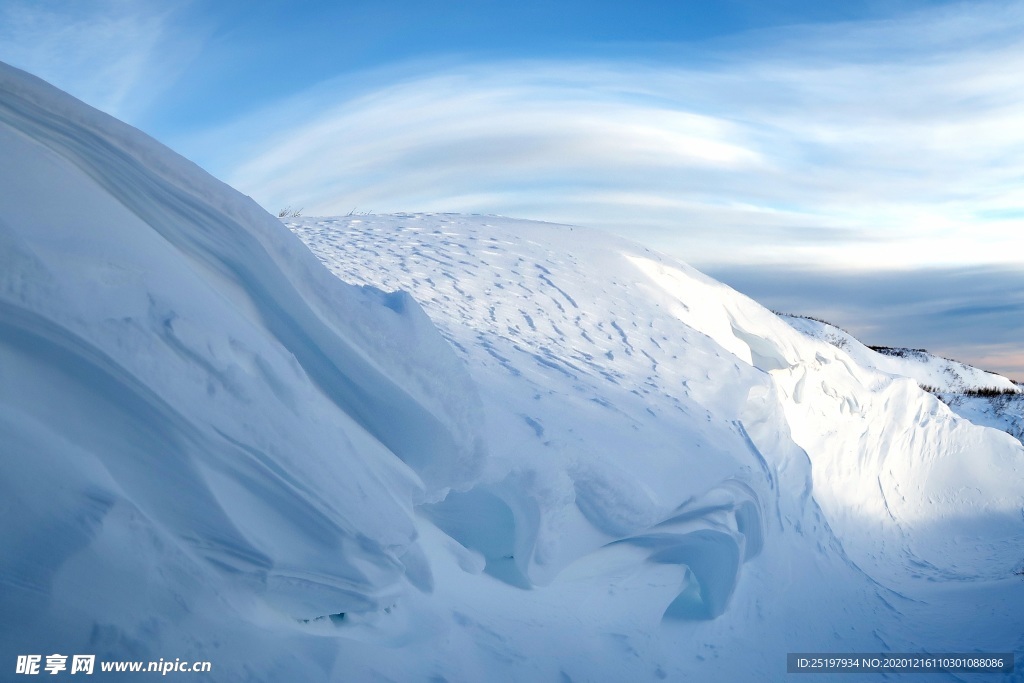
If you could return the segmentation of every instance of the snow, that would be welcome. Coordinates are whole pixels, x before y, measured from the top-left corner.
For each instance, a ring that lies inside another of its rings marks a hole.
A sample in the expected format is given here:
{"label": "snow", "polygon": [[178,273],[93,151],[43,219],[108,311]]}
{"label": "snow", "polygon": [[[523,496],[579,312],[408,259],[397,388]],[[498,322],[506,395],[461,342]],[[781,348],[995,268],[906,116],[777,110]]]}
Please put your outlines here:
{"label": "snow", "polygon": [[[746,609],[758,611],[741,632],[779,631],[781,641],[765,644],[765,653],[817,640],[797,620],[838,635],[842,650],[877,647],[875,626],[884,622],[886,647],[935,648],[936,634],[923,641],[915,633],[933,618],[949,619],[947,596],[933,603],[935,586],[951,582],[978,596],[998,584],[1013,592],[1012,571],[1020,564],[1021,444],[1006,435],[965,422],[915,383],[862,365],[840,348],[802,335],[758,304],[681,264],[607,235],[574,228],[489,217],[404,215],[292,220],[287,223],[341,279],[411,292],[466,361],[486,405],[491,452],[477,503],[455,496],[433,508],[431,520],[490,564],[511,553],[519,574],[490,571],[514,585],[565,589],[561,577],[602,567],[686,566],[672,599],[658,602],[664,630],[677,621],[730,622]],[[840,585],[856,594],[827,599],[844,612],[838,623],[795,615],[806,601],[783,605],[743,589],[759,584],[774,595],[780,575],[804,591]],[[956,624],[945,635],[947,641],[1006,642],[996,631],[963,630]],[[500,529],[501,545],[484,547],[482,528],[466,529],[447,516]],[[696,665],[705,676],[729,678]]]}
{"label": "snow", "polygon": [[1003,394],[991,396],[950,393],[937,394],[954,412],[974,423],[1002,430],[1024,443],[1024,391],[1011,394]]}
{"label": "snow", "polygon": [[[0,413],[4,418],[4,499],[19,521],[5,528],[3,584],[26,586],[26,591],[4,596],[69,638],[83,623],[54,613],[82,611],[102,625],[109,597],[103,591],[61,596],[65,581],[85,587],[132,546],[131,524],[154,552],[169,545],[178,552],[163,572],[184,574],[226,600],[239,591],[296,618],[380,607],[391,603],[419,555],[412,506],[471,480],[482,459],[477,399],[467,374],[416,304],[404,296],[345,285],[328,275],[301,244],[255,205],[141,134],[6,66],[0,73],[0,144],[11,163],[0,164],[0,201],[4,207],[0,256]],[[165,610],[142,600],[133,623],[113,623],[126,639],[169,622]],[[156,583],[160,599],[190,605],[173,579]],[[108,559],[99,556],[103,538],[123,536]],[[148,557],[137,564],[137,581],[148,573]],[[30,644],[32,630],[12,642]]]}
{"label": "snow", "polygon": [[[889,367],[800,332],[756,303],[679,262],[598,231],[493,217],[419,214],[288,219],[288,227],[166,148],[15,69],[0,66],[0,148],[10,163],[0,164],[0,501],[0,597],[2,662],[30,653],[93,653],[103,660],[210,659],[213,680],[522,680],[782,680],[787,652],[1019,651],[1024,492],[1024,446],[1005,432],[972,423]],[[993,680],[964,674],[929,680]]]}
{"label": "snow", "polygon": [[781,315],[782,319],[807,336],[824,341],[844,350],[862,366],[875,369],[894,376],[914,379],[918,384],[932,392],[958,415],[976,424],[1002,430],[1019,440],[1024,440],[1024,389],[1008,378],[929,353],[922,349],[880,347],[876,350],[865,345],[844,330],[823,321],[795,315]]}
{"label": "snow", "polygon": [[893,375],[912,378],[922,386],[931,387],[942,393],[960,393],[970,390],[990,389],[1019,392],[1020,388],[1008,378],[929,353],[923,349],[880,347],[870,348],[841,328],[823,321],[794,315],[781,315],[782,319],[798,330],[809,336],[829,343],[846,351],[859,365]]}

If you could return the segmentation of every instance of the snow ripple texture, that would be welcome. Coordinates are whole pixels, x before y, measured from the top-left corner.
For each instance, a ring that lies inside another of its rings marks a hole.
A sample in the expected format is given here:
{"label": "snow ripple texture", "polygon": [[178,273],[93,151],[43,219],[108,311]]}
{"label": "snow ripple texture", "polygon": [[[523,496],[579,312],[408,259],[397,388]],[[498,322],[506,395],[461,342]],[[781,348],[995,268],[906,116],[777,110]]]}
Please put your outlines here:
{"label": "snow ripple texture", "polygon": [[[758,530],[778,515],[778,470],[800,466],[813,481],[813,496],[858,563],[875,577],[895,580],[905,573],[951,577],[1006,574],[1021,559],[1012,539],[1019,538],[1022,499],[1021,444],[1007,435],[963,421],[911,380],[858,365],[843,350],[800,334],[758,304],[687,267],[623,241],[581,229],[485,217],[407,215],[385,218],[307,219],[291,226],[342,279],[411,291],[466,360],[481,387],[503,387],[487,396],[493,419],[505,421],[515,449],[492,443],[491,484],[525,467],[543,470],[557,462],[563,490],[550,491],[558,477],[542,477],[549,500],[569,503],[523,513],[515,557],[524,575],[543,581],[578,553],[553,540],[581,536],[565,527],[577,512],[603,534],[601,541],[643,532],[716,486],[741,485]],[[976,526],[1001,530],[994,538],[965,547],[961,540]],[[778,452],[777,442],[794,444],[783,453],[802,450],[800,465]],[[890,562],[895,548],[911,565]],[[529,508],[529,501],[515,501],[512,509]],[[511,380],[520,385],[513,394],[505,388]],[[668,449],[674,433],[685,436]]]}
{"label": "snow ripple texture", "polygon": [[[578,228],[482,216],[408,215],[291,220],[287,223],[340,279],[412,292],[469,367],[487,407],[490,460],[479,485],[429,508],[428,518],[479,557],[486,571],[517,586],[545,585],[564,572],[573,577],[582,567],[675,565],[686,570],[673,599],[662,603],[662,620],[708,620],[727,614],[739,588],[765,579],[759,570],[790,581],[808,542],[830,560],[805,560],[878,598],[884,607],[847,604],[845,611],[924,611],[925,593],[945,581],[1006,583],[1022,560],[1022,447],[1007,434],[971,424],[908,378],[861,366],[839,347],[800,334],[765,308],[689,267],[617,238]],[[788,557],[781,568],[763,554]],[[887,645],[907,637],[888,634]]]}

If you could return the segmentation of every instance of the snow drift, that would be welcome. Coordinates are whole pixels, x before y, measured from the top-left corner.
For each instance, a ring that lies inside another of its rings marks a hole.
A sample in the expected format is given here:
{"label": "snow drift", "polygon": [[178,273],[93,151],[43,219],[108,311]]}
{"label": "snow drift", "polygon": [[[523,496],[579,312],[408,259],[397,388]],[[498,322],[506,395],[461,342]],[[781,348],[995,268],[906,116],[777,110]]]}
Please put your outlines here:
{"label": "snow drift", "polygon": [[[329,275],[297,240],[257,206],[143,135],[6,66],[0,72],[0,206],[0,403],[6,515],[0,575],[5,606],[5,632],[5,648],[21,642],[31,652],[31,636],[54,629],[47,646],[90,635],[83,621],[112,620],[118,640],[149,641],[135,629],[167,632],[168,609],[191,611],[190,600],[176,593],[182,582],[230,601],[235,592],[257,597],[290,616],[307,617],[387,606],[401,582],[430,583],[411,516],[412,506],[471,480],[484,452],[475,431],[479,406],[466,371],[409,296],[344,285]],[[132,625],[102,586],[144,579],[150,571],[173,578],[153,583],[161,589],[132,607]]]}
{"label": "snow drift", "polygon": [[3,667],[21,653],[95,653],[100,660],[210,659],[215,680],[781,680],[787,651],[1013,651],[1022,645],[1019,627],[1024,447],[1009,435],[964,421],[913,381],[864,366],[840,348],[800,333],[754,302],[684,265],[627,242],[582,229],[485,217],[418,215],[299,220],[289,224],[338,278],[275,218],[153,141],[15,69],[0,68],[0,150],[11,163],[0,164],[0,497],[4,502],[0,564]]}
{"label": "snow drift", "polygon": [[1008,378],[970,366],[960,362],[934,355],[923,349],[913,349],[893,347],[868,347],[843,329],[826,322],[812,318],[786,314],[779,316],[793,327],[808,336],[825,341],[843,350],[861,366],[878,370],[883,373],[915,379],[923,387],[930,387],[940,393],[961,393],[967,391],[989,389],[1000,391],[1019,392],[1019,387]]}
{"label": "snow drift", "polygon": [[[687,673],[713,681],[758,674],[781,678],[770,654],[817,645],[850,653],[858,647],[919,650],[962,642],[1017,643],[1020,635],[1000,636],[996,623],[1013,623],[1015,606],[994,607],[993,596],[1014,594],[1013,570],[1021,565],[1022,445],[1007,434],[971,424],[908,378],[861,365],[844,350],[800,333],[763,307],[692,269],[625,241],[577,228],[488,217],[412,215],[291,220],[287,223],[341,279],[411,292],[463,357],[484,397],[491,451],[479,485],[428,509],[429,519],[483,559],[485,570],[516,585],[567,589],[566,577],[602,577],[613,586],[631,574],[683,568],[672,588],[662,584],[659,634],[677,634],[672,623],[702,621],[709,625],[685,633],[696,640]],[[701,659],[701,646],[740,649],[744,637],[759,642],[757,663]],[[991,623],[973,628],[949,619],[974,599],[993,607]],[[951,625],[937,635],[927,619],[945,619]],[[650,587],[665,579],[657,573],[644,579]],[[953,586],[956,599],[935,586]]]}
{"label": "snow drift", "polygon": [[919,385],[935,394],[957,414],[976,424],[992,427],[1009,433],[1020,441],[1024,441],[1024,388],[1005,377],[929,353],[925,350],[887,347],[868,347],[844,330],[826,322],[801,316],[783,315],[783,319],[796,329],[811,337],[825,341],[846,351],[860,365],[893,375],[914,379]]}

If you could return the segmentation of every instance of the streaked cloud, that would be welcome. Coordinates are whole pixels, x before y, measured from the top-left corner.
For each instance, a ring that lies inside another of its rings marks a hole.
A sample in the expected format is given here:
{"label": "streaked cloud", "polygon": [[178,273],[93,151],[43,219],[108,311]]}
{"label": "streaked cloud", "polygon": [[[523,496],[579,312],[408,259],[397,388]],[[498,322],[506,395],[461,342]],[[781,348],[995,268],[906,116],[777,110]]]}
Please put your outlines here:
{"label": "streaked cloud", "polygon": [[197,53],[202,40],[202,31],[196,26],[183,27],[175,24],[176,18],[188,1],[124,0],[99,0],[87,2],[61,2],[54,0],[5,0],[0,6],[0,60],[32,73],[96,107],[122,119],[132,120],[166,88]]}
{"label": "streaked cloud", "polygon": [[525,64],[462,69],[459,73],[429,76],[385,88],[336,106],[279,138],[267,151],[235,168],[229,178],[269,202],[284,200],[334,213],[349,204],[390,210],[445,207],[451,210],[495,210],[496,203],[528,210],[572,189],[598,186],[641,187],[645,178],[676,173],[678,168],[693,173],[715,173],[764,164],[744,141],[737,126],[724,119],[634,101],[621,87],[584,68]]}
{"label": "streaked cloud", "polygon": [[920,348],[1024,381],[1024,268],[983,266],[889,270],[832,270],[824,268],[734,265],[709,269],[709,274],[779,311],[816,316],[845,328],[867,344]]}
{"label": "streaked cloud", "polygon": [[[480,62],[445,46],[397,51],[425,57],[345,74],[202,133],[194,129],[221,114],[223,102],[195,112],[212,92],[250,105],[266,91],[291,92],[316,76],[345,69],[346,59],[329,69],[330,41],[321,42],[313,62],[292,61],[271,79],[272,62],[288,50],[267,52],[267,43],[281,43],[272,23],[236,28],[250,7],[197,0],[7,0],[0,5],[0,57],[129,122],[144,125],[157,110],[176,125],[155,133],[270,209],[301,206],[307,215],[373,211],[455,211],[498,214],[603,227],[681,257],[773,307],[830,318],[870,343],[919,346],[1024,378],[1021,323],[1024,259],[1017,237],[1024,224],[1024,0],[951,4],[907,13],[892,19],[765,29],[689,45],[583,46],[565,50],[572,58]],[[155,105],[182,74],[181,111]],[[318,12],[305,11],[286,32],[295,46]],[[294,16],[291,6],[278,2],[270,20]]]}
{"label": "streaked cloud", "polygon": [[665,54],[642,61],[577,60],[504,62],[420,67],[356,89],[335,82],[213,133],[220,139],[260,142],[244,159],[203,160],[270,209],[291,205],[321,214],[373,211],[436,210],[494,213],[597,226],[642,239],[695,263],[807,263],[885,267],[1024,262],[1013,240],[1024,223],[1024,40],[1024,3],[973,3],[919,12],[896,19],[757,32],[710,44],[683,58]]}

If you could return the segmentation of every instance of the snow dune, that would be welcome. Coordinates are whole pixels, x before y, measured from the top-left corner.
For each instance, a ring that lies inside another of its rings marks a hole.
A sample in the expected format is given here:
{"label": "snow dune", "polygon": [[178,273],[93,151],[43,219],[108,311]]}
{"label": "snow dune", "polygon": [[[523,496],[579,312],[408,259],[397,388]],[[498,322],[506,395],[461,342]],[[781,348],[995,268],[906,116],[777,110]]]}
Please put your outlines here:
{"label": "snow dune", "polygon": [[843,349],[861,365],[892,375],[913,378],[920,386],[929,388],[957,414],[976,424],[992,427],[1009,433],[1020,441],[1024,441],[1024,389],[1005,377],[938,356],[921,349],[883,348],[878,351],[866,346],[844,330],[825,322],[798,316],[786,315],[781,317],[796,329],[813,338],[820,339]]}
{"label": "snow dune", "polygon": [[[559,539],[581,537],[566,526],[578,514],[603,533],[594,544],[637,533],[719,484],[741,482],[760,517],[778,506],[777,470],[802,467],[813,480],[813,494],[849,554],[875,577],[1006,575],[1021,558],[1011,542],[1018,532],[1024,480],[1020,469],[1020,442],[963,420],[912,381],[860,365],[841,348],[806,337],[756,303],[689,268],[625,242],[579,229],[492,218],[411,215],[384,218],[306,219],[291,226],[342,279],[411,291],[465,358],[496,419],[515,423],[526,444],[505,455],[500,443],[492,445],[491,469],[504,458],[508,469],[490,473],[495,481],[535,460],[538,472],[560,459],[567,478],[560,505],[524,516],[516,559],[524,575],[542,577],[576,556]],[[1003,530],[971,551],[957,540],[981,518]],[[693,441],[680,449],[666,448],[675,433]],[[584,447],[567,446],[579,438],[561,431],[591,434]],[[527,507],[539,497],[532,493],[514,505]],[[548,546],[569,554],[550,561]],[[521,396],[514,396],[507,385],[514,378]],[[557,478],[537,475],[547,488]],[[801,454],[780,459],[779,450]]]}
{"label": "snow dune", "polygon": [[429,583],[412,516],[413,507],[473,478],[481,462],[477,397],[465,370],[409,296],[343,284],[327,274],[299,242],[257,206],[141,134],[6,66],[0,72],[0,202],[4,207],[0,244],[0,410],[4,426],[3,497],[9,509],[1,577],[5,602],[29,623],[23,650],[47,623],[69,637],[82,625],[58,614],[69,609],[101,622],[111,610],[103,591],[75,591],[117,569],[128,554],[143,568],[178,578],[158,580],[151,600],[168,605],[139,604],[139,624],[165,631],[169,604],[192,610],[177,581],[201,585],[226,599],[240,590],[295,618],[385,607],[411,574]]}
{"label": "snow dune", "polygon": [[0,148],[11,163],[0,164],[0,485],[0,597],[2,662],[30,653],[95,653],[99,658],[212,660],[214,680],[782,680],[788,651],[1011,651],[1024,645],[1019,629],[1024,447],[1006,433],[972,424],[908,380],[798,331],[751,300],[679,263],[623,240],[577,228],[481,216],[411,215],[300,219],[285,225],[149,138],[16,70],[0,66]]}
{"label": "snow dune", "polygon": [[981,370],[957,361],[940,357],[921,349],[890,348],[882,347],[870,348],[844,330],[828,323],[816,319],[790,315],[779,316],[796,329],[811,337],[825,341],[844,350],[860,365],[889,374],[915,379],[920,385],[934,388],[941,393],[956,393],[970,390],[991,389],[1003,391],[1020,391],[1019,387],[1006,377]]}
{"label": "snow dune", "polygon": [[[909,379],[862,366],[844,350],[800,333],[758,304],[686,266],[622,240],[575,228],[489,217],[411,215],[291,220],[288,224],[341,279],[411,292],[465,360],[484,398],[491,454],[479,487],[432,507],[431,519],[466,547],[479,553],[494,576],[506,577],[512,563],[516,585],[564,588],[559,579],[605,566],[651,567],[673,562],[686,570],[672,600],[659,603],[664,622],[712,619],[786,648],[763,631],[776,629],[785,643],[822,641],[811,633],[824,614],[797,616],[802,599],[783,605],[765,595],[738,597],[746,588],[785,577],[784,585],[864,591],[835,601],[845,616],[826,630],[848,652],[856,641],[920,649],[936,646],[911,633],[924,614],[948,619],[949,603],[931,602],[935,586],[950,582],[975,596],[998,584],[1013,592],[1010,576],[1021,561],[1022,447],[1005,433],[972,425]],[[499,519],[504,545],[483,547],[485,532],[457,520]],[[1019,641],[984,627],[971,632],[991,642]],[[943,637],[950,647],[967,632],[952,624]],[[864,637],[867,622],[882,623],[886,635]],[[751,608],[759,614],[741,628],[735,620]],[[1013,609],[992,608],[1011,622]]]}

